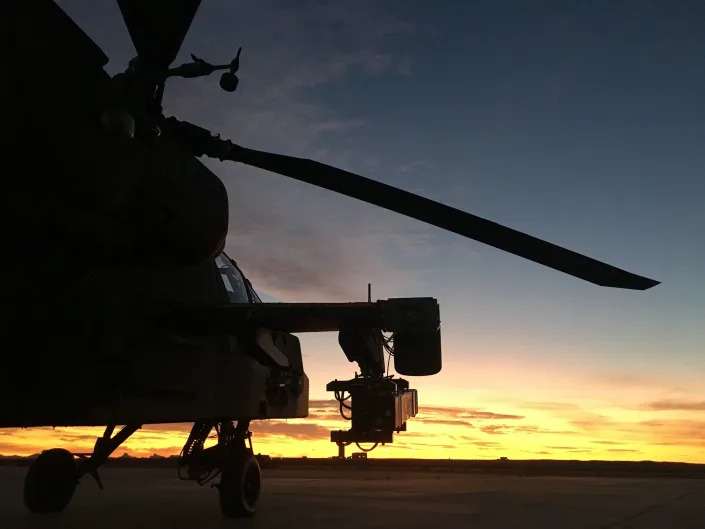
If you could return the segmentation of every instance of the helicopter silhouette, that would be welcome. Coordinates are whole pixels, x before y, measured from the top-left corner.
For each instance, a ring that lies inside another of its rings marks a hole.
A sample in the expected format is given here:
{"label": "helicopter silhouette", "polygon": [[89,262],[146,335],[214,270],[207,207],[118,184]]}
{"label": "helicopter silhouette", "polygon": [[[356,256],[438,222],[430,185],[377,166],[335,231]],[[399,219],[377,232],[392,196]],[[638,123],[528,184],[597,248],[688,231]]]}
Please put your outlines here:
{"label": "helicopter silhouette", "polygon": [[[343,303],[263,303],[237,263],[224,252],[229,216],[228,195],[220,179],[196,158],[205,156],[257,167],[408,216],[601,286],[645,291],[659,282],[620,269],[493,222],[388,185],[314,161],[248,149],[190,123],[163,114],[162,100],[169,77],[195,78],[221,71],[220,85],[225,91],[236,92],[242,48],[230,62],[214,65],[192,54],[192,62],[172,67],[201,0],[159,1],[117,0],[137,54],[125,71],[111,77],[103,69],[109,58],[52,0],[4,3],[2,22],[10,43],[3,86],[9,122],[3,128],[6,164],[21,169],[6,180],[7,196],[2,308],[4,359],[0,389],[0,427],[69,426],[106,426],[91,454],[74,454],[61,448],[43,451],[29,468],[24,485],[25,507],[36,513],[59,512],[68,505],[82,476],[92,475],[102,488],[98,469],[121,444],[144,424],[193,422],[178,463],[180,477],[204,484],[220,476],[217,486],[222,513],[227,517],[253,516],[261,491],[261,473],[252,449],[251,420],[307,417],[309,382],[296,333],[337,331],[344,355],[361,369],[354,379],[328,383],[352,428],[330,433],[337,444],[390,442],[418,412],[418,396],[406,380],[385,374],[385,353],[393,354],[395,370],[403,376],[431,376],[441,371],[440,309],[435,298],[426,297]],[[204,447],[213,429],[218,437],[215,446]]]}

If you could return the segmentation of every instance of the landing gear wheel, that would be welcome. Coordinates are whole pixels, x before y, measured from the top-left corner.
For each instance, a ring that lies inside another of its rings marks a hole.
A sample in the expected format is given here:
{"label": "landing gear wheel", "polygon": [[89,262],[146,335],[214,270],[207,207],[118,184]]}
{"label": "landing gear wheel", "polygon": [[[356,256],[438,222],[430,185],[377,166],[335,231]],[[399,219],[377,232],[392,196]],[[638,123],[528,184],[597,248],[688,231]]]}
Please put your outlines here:
{"label": "landing gear wheel", "polygon": [[71,500],[78,483],[77,465],[72,454],[65,449],[52,449],[43,452],[32,464],[27,473],[24,484],[24,503],[28,510],[34,513],[52,513],[61,512]]}
{"label": "landing gear wheel", "polygon": [[236,454],[231,455],[223,467],[219,487],[219,498],[221,510],[224,516],[231,518],[254,516],[261,489],[261,476],[259,464],[255,456],[248,449]]}

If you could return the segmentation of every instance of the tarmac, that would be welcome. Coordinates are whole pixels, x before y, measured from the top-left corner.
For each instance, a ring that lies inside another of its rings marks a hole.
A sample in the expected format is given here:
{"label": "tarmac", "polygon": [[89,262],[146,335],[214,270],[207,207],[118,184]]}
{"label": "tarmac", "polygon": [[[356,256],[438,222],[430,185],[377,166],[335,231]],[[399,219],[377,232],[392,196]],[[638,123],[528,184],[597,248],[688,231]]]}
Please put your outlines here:
{"label": "tarmac", "polygon": [[264,469],[262,496],[254,518],[231,520],[221,517],[216,489],[178,480],[175,469],[107,468],[100,472],[105,489],[101,491],[91,477],[84,478],[66,510],[61,514],[33,515],[25,510],[22,501],[22,486],[26,467],[0,467],[0,529],[126,528],[173,529],[243,528],[329,529],[393,528],[490,529],[509,528],[568,529],[705,529],[705,479],[568,477],[530,477],[400,471],[395,469],[342,469],[338,471],[308,468]]}

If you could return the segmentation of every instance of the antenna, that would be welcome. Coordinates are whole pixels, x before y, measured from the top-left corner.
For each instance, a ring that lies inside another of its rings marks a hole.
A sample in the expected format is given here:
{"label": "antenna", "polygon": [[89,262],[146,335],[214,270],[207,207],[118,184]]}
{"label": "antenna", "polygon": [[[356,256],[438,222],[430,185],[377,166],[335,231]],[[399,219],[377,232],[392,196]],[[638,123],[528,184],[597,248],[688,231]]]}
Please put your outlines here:
{"label": "antenna", "polygon": [[372,302],[371,297],[371,283],[368,283],[368,303],[370,303]]}

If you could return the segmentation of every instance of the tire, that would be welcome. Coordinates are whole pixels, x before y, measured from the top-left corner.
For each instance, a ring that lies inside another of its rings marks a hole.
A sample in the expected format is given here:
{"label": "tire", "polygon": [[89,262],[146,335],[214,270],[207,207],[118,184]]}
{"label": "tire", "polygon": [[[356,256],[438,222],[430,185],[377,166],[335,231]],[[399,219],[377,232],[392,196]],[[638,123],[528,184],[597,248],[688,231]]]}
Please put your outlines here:
{"label": "tire", "polygon": [[78,483],[77,465],[72,454],[65,449],[53,449],[42,452],[32,464],[27,473],[24,484],[24,502],[27,509],[34,513],[54,513],[63,511],[71,500]]}
{"label": "tire", "polygon": [[255,513],[261,490],[261,473],[257,458],[249,451],[245,451],[232,456],[226,463],[222,471],[219,487],[219,498],[222,514],[227,518],[252,517]]}

